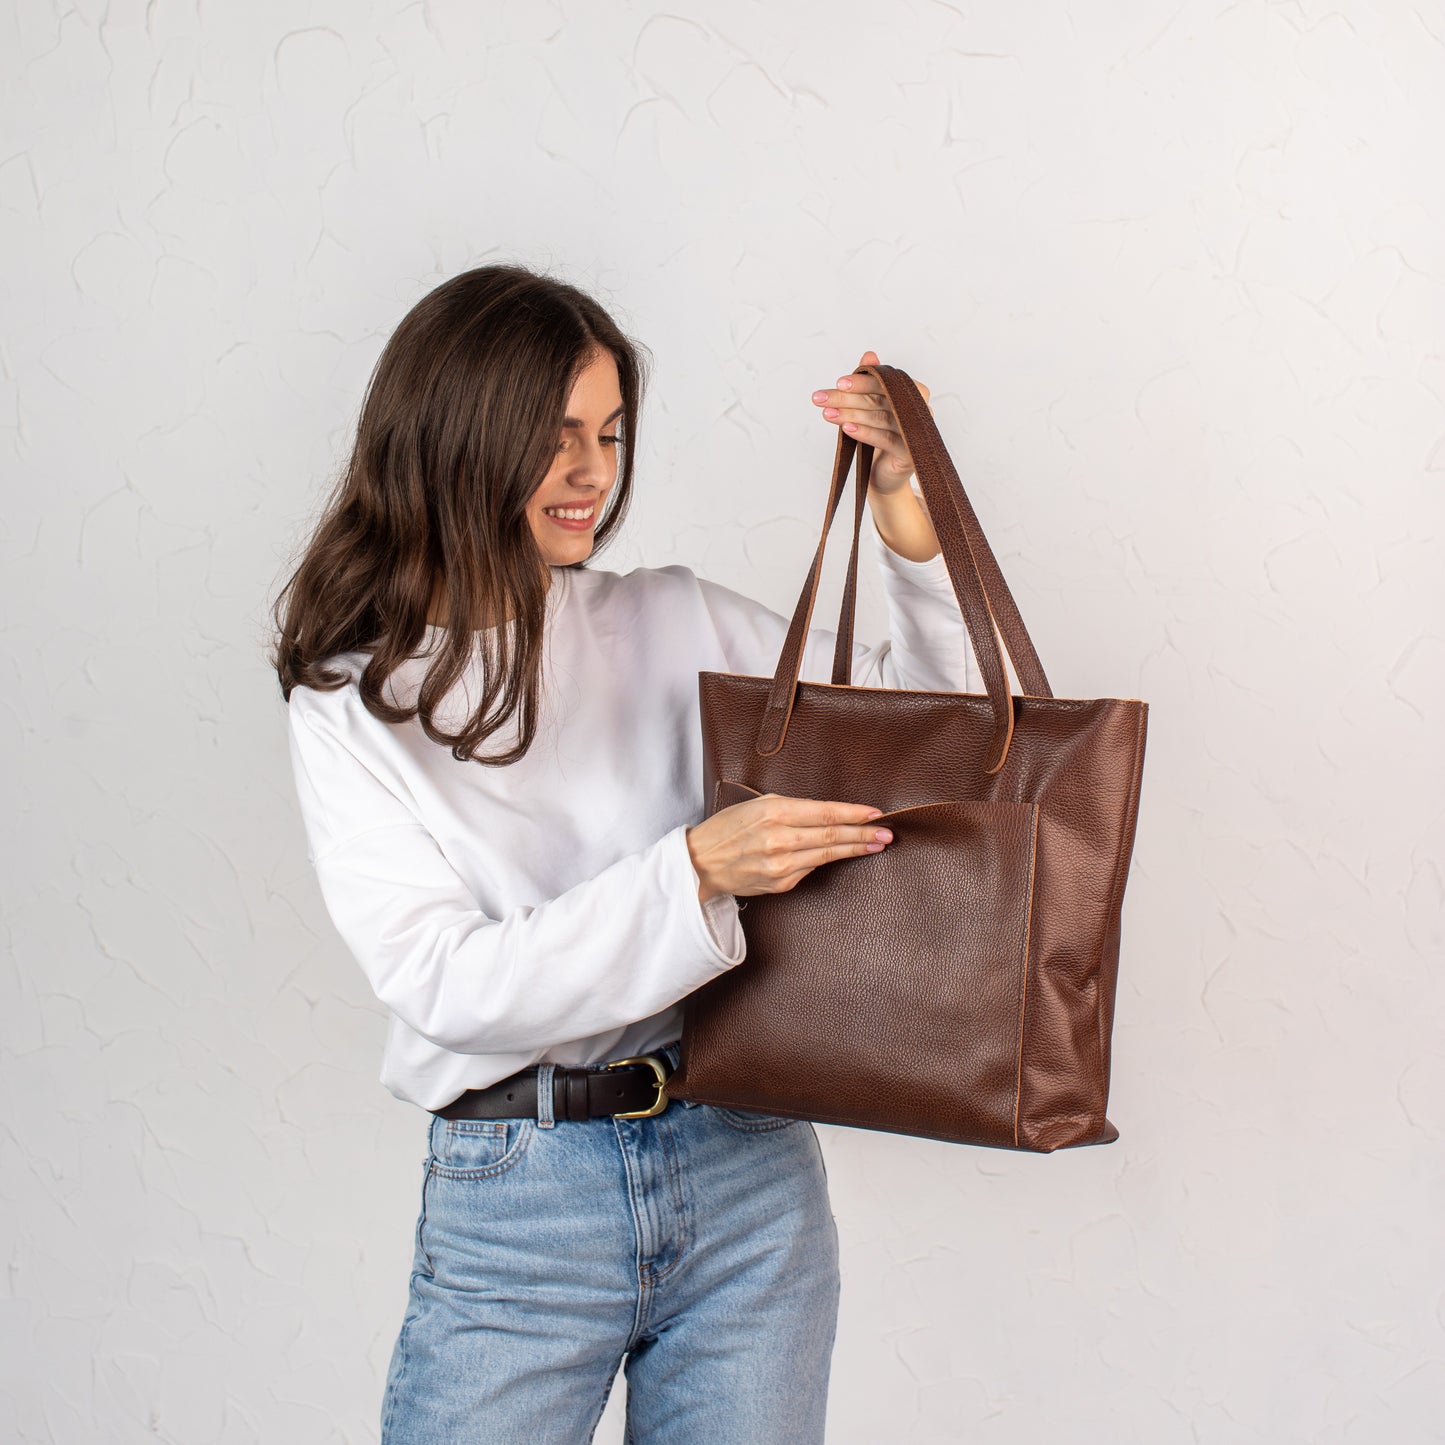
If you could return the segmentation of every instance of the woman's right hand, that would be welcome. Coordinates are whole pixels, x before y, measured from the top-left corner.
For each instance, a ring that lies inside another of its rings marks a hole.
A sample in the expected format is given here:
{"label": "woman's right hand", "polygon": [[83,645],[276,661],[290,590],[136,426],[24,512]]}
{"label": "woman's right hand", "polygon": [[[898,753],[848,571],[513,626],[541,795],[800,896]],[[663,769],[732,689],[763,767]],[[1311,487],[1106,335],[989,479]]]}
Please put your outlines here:
{"label": "woman's right hand", "polygon": [[700,881],[699,898],[702,902],[725,892],[741,897],[790,891],[810,871],[826,862],[880,851],[893,839],[891,830],[874,827],[870,821],[881,816],[880,810],[863,805],[802,799],[773,794],[768,794],[722,809],[686,832],[688,848]]}

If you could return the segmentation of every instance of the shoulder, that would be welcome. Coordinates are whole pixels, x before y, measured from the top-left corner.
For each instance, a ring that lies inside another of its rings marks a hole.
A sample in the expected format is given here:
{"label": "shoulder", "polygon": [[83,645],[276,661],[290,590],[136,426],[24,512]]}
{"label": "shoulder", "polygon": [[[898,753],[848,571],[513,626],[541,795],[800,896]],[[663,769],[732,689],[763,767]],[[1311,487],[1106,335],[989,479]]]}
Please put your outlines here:
{"label": "shoulder", "polygon": [[331,655],[320,664],[319,672],[328,683],[334,679],[336,686],[298,684],[292,688],[288,701],[288,710],[293,721],[321,717],[336,718],[347,712],[352,705],[360,703],[359,682],[368,660],[368,653],[359,650]]}
{"label": "shoulder", "polygon": [[568,579],[577,596],[595,602],[617,601],[632,597],[662,593],[675,595],[684,591],[696,591],[701,581],[691,569],[678,563],[662,567],[639,567],[623,572],[591,567],[567,568]]}
{"label": "shoulder", "polygon": [[685,565],[675,564],[661,567],[637,567],[623,573],[595,568],[569,569],[570,601],[600,617],[623,617],[636,621],[648,618],[663,621],[706,605],[708,584]]}
{"label": "shoulder", "polygon": [[359,741],[372,731],[383,726],[377,719],[371,718],[362,701],[357,683],[364,660],[349,656],[345,659],[328,659],[327,672],[344,674],[345,679],[338,687],[330,688],[301,684],[292,689],[288,703],[288,720],[294,758],[313,760],[339,750],[356,751]]}
{"label": "shoulder", "polygon": [[[394,737],[399,726],[372,713],[362,696],[360,682],[371,655],[364,650],[333,655],[323,663],[324,678],[337,681],[335,686],[297,684],[287,702],[292,733],[310,733],[347,746],[386,746]],[[431,659],[420,655],[402,662],[388,677],[382,687],[383,700],[394,706],[415,705],[415,697]]]}
{"label": "shoulder", "polygon": [[[365,671],[375,658],[372,650],[365,647],[328,656],[318,667],[319,685],[299,684],[293,688],[287,704],[294,724],[300,720],[336,732],[347,730],[380,735],[394,733],[397,724],[373,713],[364,698],[361,685]],[[443,652],[447,634],[429,625],[411,654],[402,658],[380,682],[380,702],[386,707],[415,711],[421,688]],[[441,725],[457,703],[450,693],[437,705],[436,716]],[[457,688],[464,689],[467,681],[463,677]]]}
{"label": "shoulder", "polygon": [[624,573],[578,568],[573,574],[579,603],[606,625],[625,626],[630,630],[648,630],[668,637],[725,637],[741,627],[748,630],[774,615],[759,602],[732,588],[698,575],[689,566],[674,564],[660,567],[639,567]]}

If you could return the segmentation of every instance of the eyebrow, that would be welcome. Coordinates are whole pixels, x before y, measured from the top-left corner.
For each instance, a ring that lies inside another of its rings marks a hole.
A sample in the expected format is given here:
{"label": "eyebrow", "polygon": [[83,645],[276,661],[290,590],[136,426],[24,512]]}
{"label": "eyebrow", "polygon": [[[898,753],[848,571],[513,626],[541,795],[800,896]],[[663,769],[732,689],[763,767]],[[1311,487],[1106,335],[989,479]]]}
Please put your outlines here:
{"label": "eyebrow", "polygon": [[[562,423],[564,428],[581,428],[586,424],[577,418],[569,417],[564,417]],[[620,406],[604,420],[601,425],[605,426],[623,414],[624,406]]]}

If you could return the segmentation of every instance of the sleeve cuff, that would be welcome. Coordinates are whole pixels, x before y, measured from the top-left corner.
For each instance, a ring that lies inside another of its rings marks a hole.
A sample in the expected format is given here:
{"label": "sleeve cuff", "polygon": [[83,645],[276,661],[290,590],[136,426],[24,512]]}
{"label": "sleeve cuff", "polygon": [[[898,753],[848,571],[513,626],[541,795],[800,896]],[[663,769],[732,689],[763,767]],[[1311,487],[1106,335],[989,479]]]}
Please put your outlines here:
{"label": "sleeve cuff", "polygon": [[721,972],[742,962],[745,955],[745,943],[738,915],[738,905],[734,894],[718,894],[704,904],[697,896],[701,881],[692,863],[686,839],[686,826],[679,826],[672,836],[674,851],[680,863],[680,887],[686,891],[686,900],[683,905],[695,925],[696,936]]}
{"label": "sleeve cuff", "polygon": [[741,931],[738,902],[733,894],[719,894],[701,905],[704,916],[719,952],[734,963],[741,962],[745,952],[745,942]]}

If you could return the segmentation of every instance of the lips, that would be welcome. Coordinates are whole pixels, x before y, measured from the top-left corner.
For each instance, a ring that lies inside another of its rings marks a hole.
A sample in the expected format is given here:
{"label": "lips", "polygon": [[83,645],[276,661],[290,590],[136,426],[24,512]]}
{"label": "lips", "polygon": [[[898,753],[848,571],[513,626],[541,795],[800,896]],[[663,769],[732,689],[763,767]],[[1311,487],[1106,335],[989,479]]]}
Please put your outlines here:
{"label": "lips", "polygon": [[[543,515],[561,529],[581,534],[591,532],[596,526],[604,498],[595,497],[585,502],[567,502],[554,504],[554,508],[543,508]],[[570,517],[558,515],[559,511],[583,514]]]}

